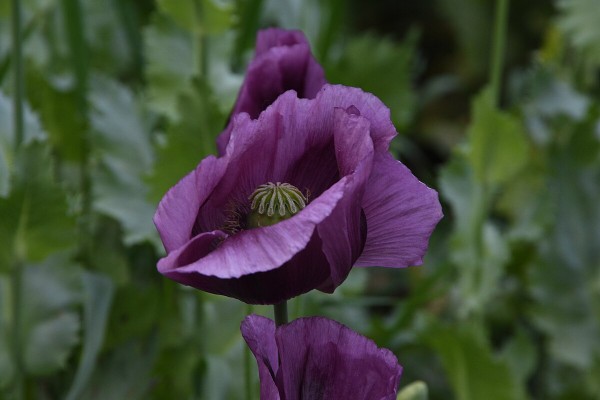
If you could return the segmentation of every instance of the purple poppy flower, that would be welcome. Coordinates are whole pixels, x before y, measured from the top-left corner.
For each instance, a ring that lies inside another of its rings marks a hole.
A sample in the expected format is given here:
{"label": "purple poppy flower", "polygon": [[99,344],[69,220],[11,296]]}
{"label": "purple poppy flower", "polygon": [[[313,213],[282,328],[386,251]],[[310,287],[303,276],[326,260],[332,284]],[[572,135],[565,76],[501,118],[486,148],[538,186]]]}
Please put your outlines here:
{"label": "purple poppy flower", "polygon": [[245,318],[241,326],[242,335],[256,358],[259,369],[261,400],[310,400],[333,399],[358,400],[395,400],[402,369],[393,353],[386,349],[380,348],[371,340],[332,320],[320,317],[301,318],[276,328],[275,323],[269,319],[254,314]]}
{"label": "purple poppy flower", "polygon": [[[232,112],[232,116],[242,112],[248,113],[252,119],[258,118],[259,114],[287,90],[295,90],[299,97],[313,99],[326,82],[322,68],[312,55],[309,43],[301,31],[271,28],[259,31],[257,37],[255,55],[248,68],[245,79]],[[223,154],[230,137],[231,129],[231,123],[217,139],[219,154]]]}
{"label": "purple poppy flower", "polygon": [[275,304],[316,288],[331,293],[344,281],[353,266],[405,267],[422,263],[430,235],[442,215],[437,193],[423,184],[401,163],[393,159],[388,150],[389,142],[396,133],[387,108],[374,96],[355,88],[327,84],[313,100],[299,99],[294,91],[284,93],[254,121],[244,112],[233,117],[230,141],[223,157],[209,156],[167,193],[159,204],[154,220],[168,255],[159,261],[158,270],[170,279],[209,292],[233,297],[252,304]]}

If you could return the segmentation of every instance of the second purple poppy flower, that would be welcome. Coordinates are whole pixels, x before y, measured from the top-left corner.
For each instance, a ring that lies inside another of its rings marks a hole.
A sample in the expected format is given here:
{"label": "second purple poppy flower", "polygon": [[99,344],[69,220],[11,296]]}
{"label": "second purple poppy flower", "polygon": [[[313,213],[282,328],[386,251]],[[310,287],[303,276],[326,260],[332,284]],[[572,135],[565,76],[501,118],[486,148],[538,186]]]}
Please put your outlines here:
{"label": "second purple poppy flower", "polygon": [[333,399],[356,400],[395,400],[402,369],[393,353],[389,350],[380,348],[371,340],[332,320],[320,317],[301,318],[278,327],[269,319],[255,315],[249,315],[242,323],[241,328],[242,334],[256,359],[259,371],[261,400],[316,400]]}

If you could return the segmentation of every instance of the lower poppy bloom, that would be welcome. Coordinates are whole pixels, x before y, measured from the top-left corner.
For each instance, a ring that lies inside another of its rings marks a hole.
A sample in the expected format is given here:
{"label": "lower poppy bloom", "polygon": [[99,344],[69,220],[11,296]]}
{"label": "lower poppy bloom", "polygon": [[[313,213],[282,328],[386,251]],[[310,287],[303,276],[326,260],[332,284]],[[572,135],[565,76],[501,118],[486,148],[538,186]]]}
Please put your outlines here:
{"label": "lower poppy bloom", "polygon": [[353,266],[403,267],[420,264],[427,248],[429,237],[442,215],[437,193],[423,184],[402,164],[388,153],[388,144],[396,133],[390,119],[389,110],[374,96],[358,89],[327,84],[314,99],[299,99],[294,91],[284,93],[255,120],[244,112],[233,117],[231,135],[225,154],[220,158],[208,157],[169,191],[160,202],[154,220],[167,252],[158,264],[159,272],[176,281],[208,292],[234,297],[252,304],[275,304],[314,289],[332,293],[345,279]]}
{"label": "lower poppy bloom", "polygon": [[[313,56],[308,41],[302,32],[298,30],[285,30],[277,28],[267,28],[259,31],[257,35],[255,54],[249,65],[237,99],[232,112],[232,116],[242,112],[248,113],[251,118],[255,119],[282,94],[288,90],[295,90],[299,98],[314,98],[318,92],[326,82],[323,69]],[[217,146],[220,154],[224,153],[231,134],[231,124],[224,131],[217,139]]]}
{"label": "lower poppy bloom", "polygon": [[389,350],[380,348],[371,340],[332,320],[320,317],[301,318],[276,328],[272,320],[252,314],[242,322],[241,329],[244,338],[256,358],[259,369],[261,400],[314,400],[333,399],[356,400],[395,400],[402,369],[393,353]]}

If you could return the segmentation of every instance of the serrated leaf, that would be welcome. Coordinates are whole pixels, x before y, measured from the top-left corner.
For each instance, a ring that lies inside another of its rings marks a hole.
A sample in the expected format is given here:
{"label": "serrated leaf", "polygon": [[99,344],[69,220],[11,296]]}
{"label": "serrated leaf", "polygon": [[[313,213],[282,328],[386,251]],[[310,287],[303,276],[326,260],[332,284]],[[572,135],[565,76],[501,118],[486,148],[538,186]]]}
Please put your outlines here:
{"label": "serrated leaf", "polygon": [[197,12],[194,0],[179,0],[175,1],[171,0],[157,0],[157,4],[160,11],[169,17],[182,28],[188,31],[193,31],[195,28],[196,18]]}
{"label": "serrated leaf", "polygon": [[149,130],[143,118],[142,112],[131,91],[117,82],[108,78],[96,76],[92,83],[92,89],[90,99],[92,110],[90,118],[92,126],[95,131],[93,138],[96,149],[102,157],[121,160],[131,169],[135,172],[142,172],[151,167],[153,160],[152,149],[149,136]]}
{"label": "serrated leaf", "polygon": [[596,0],[561,0],[556,3],[560,12],[558,19],[558,27],[570,37],[574,45],[582,50],[587,55],[591,62],[597,64],[600,59],[600,26],[597,24],[600,19],[600,8]]}
{"label": "serrated leaf", "polygon": [[62,159],[75,162],[81,161],[82,156],[82,141],[85,130],[85,123],[81,115],[77,96],[74,89],[70,83],[65,84],[65,78],[49,77],[45,75],[41,71],[31,70],[27,76],[29,92],[28,97],[31,101],[33,106],[39,111],[41,120],[48,133],[48,137],[54,149]]}
{"label": "serrated leaf", "polygon": [[25,266],[23,272],[23,282],[21,308],[23,347],[22,351],[25,369],[31,374],[38,375],[46,375],[64,367],[66,361],[74,347],[79,341],[80,320],[76,308],[80,300],[80,293],[78,283],[79,269],[67,261],[65,257],[53,257],[39,265]]}
{"label": "serrated leaf", "polygon": [[[106,73],[110,73],[114,75],[121,73],[133,62],[137,49],[132,49],[129,42],[125,24],[119,15],[119,7],[112,4],[110,6],[101,2],[91,1],[81,1],[81,7],[85,22],[83,28],[86,42],[90,49],[89,53],[90,61],[90,65]],[[131,14],[126,16],[131,18]]]}
{"label": "serrated leaf", "polygon": [[377,96],[390,108],[393,121],[400,130],[410,123],[416,109],[417,102],[412,86],[415,63],[415,47],[417,36],[413,31],[400,46],[390,40],[369,34],[352,39],[344,48],[344,52],[339,60],[327,69],[327,77],[332,82],[360,88]]}
{"label": "serrated leaf", "polygon": [[78,335],[80,326],[78,315],[75,313],[65,313],[54,316],[56,317],[43,321],[35,325],[31,330],[27,339],[27,343],[24,355],[24,361],[26,368],[30,374],[37,375],[43,375],[51,373],[58,369],[63,368],[72,349],[79,341]]}
{"label": "serrated leaf", "polygon": [[235,21],[234,15],[235,7],[235,2],[230,0],[201,0],[202,4],[202,8],[200,12],[201,28],[205,34],[218,34],[222,33],[231,27]]}
{"label": "serrated leaf", "polygon": [[[6,96],[0,91],[0,198],[8,196],[11,186],[11,177],[15,162],[15,147],[13,105],[12,99]],[[27,145],[35,141],[42,141],[46,138],[46,134],[41,127],[38,116],[32,112],[28,104],[24,104],[23,139],[23,145]]]}
{"label": "serrated leaf", "polygon": [[540,255],[530,273],[530,290],[535,301],[530,310],[530,317],[534,323],[548,338],[548,351],[554,360],[583,374],[598,364],[595,354],[600,353],[600,346],[597,339],[600,335],[600,310],[598,276],[598,267],[600,263],[600,254],[597,244],[600,240],[600,210],[597,205],[600,194],[600,167],[597,155],[594,162],[582,165],[579,159],[580,151],[573,142],[579,140],[578,135],[594,135],[587,124],[572,132],[570,144],[555,149],[552,155],[552,166],[548,179],[547,195],[553,203],[553,224],[546,234],[545,239],[538,244]]}
{"label": "serrated leaf", "polygon": [[154,159],[148,128],[139,107],[130,91],[116,82],[106,78],[96,77],[93,82],[90,98],[94,148],[101,162],[93,175],[94,184],[95,210],[118,220],[123,226],[125,244],[132,244],[147,240],[157,242],[156,234],[152,221],[155,206],[147,201],[147,190],[142,179],[152,167]]}
{"label": "serrated leaf", "polygon": [[474,101],[472,107],[472,120],[468,132],[470,143],[470,160],[474,170],[476,178],[481,182],[496,184],[504,183],[520,170],[526,164],[528,147],[524,130],[520,121],[515,117],[507,113],[498,110],[494,107],[491,95],[491,91],[487,88]]}
{"label": "serrated leaf", "polygon": [[157,113],[166,115],[173,120],[179,120],[178,107],[178,99],[181,94],[189,93],[192,77],[198,72],[197,60],[194,56],[193,42],[190,33],[176,26],[171,21],[156,17],[144,31],[144,45],[147,63],[146,72],[148,106]]}
{"label": "serrated leaf", "polygon": [[485,209],[481,187],[474,180],[474,171],[464,158],[459,155],[446,166],[441,173],[440,184],[441,193],[450,203],[455,214],[455,229],[450,239],[451,249],[449,256],[454,265],[461,270],[456,287],[462,302],[459,308],[459,314],[465,316],[474,311],[484,310],[487,303],[493,299],[498,289],[498,285],[505,265],[509,258],[509,251],[506,239],[495,225],[490,222],[480,220],[484,215]]}
{"label": "serrated leaf", "polygon": [[114,159],[106,159],[103,165],[97,169],[94,175],[94,192],[97,199],[94,205],[94,209],[103,214],[114,218],[121,223],[124,230],[124,241],[127,245],[148,241],[157,244],[156,231],[152,221],[152,217],[155,211],[155,206],[146,199],[147,188],[141,181],[139,176],[133,175],[126,164]]}
{"label": "serrated leaf", "polygon": [[226,0],[158,0],[157,3],[161,12],[170,17],[178,25],[189,32],[193,32],[205,34],[214,34],[221,33],[232,26],[234,20],[233,13],[235,9],[232,1]]}
{"label": "serrated leaf", "polygon": [[525,101],[522,107],[529,135],[538,143],[543,145],[550,144],[556,123],[565,117],[577,121],[581,120],[585,117],[591,101],[583,94],[574,89],[571,84],[554,76],[549,68],[539,66],[529,69],[517,82],[516,88],[520,91]]}
{"label": "serrated leaf", "polygon": [[186,174],[193,170],[200,160],[210,154],[216,152],[215,139],[222,130],[225,124],[225,117],[220,112],[212,97],[212,93],[206,84],[196,80],[194,87],[194,92],[190,95],[182,96],[178,104],[181,116],[181,121],[170,126],[167,131],[166,144],[158,150],[156,166],[149,179],[152,190],[152,198],[158,200],[172,186]]}
{"label": "serrated leaf", "polygon": [[53,181],[50,157],[47,150],[42,145],[32,144],[21,149],[15,168],[14,187],[9,197],[5,199],[0,198],[0,240],[3,244],[0,248],[0,266],[7,267],[17,258],[23,261],[41,261],[54,252],[72,247],[75,242],[75,222],[68,209],[65,194],[62,189]]}

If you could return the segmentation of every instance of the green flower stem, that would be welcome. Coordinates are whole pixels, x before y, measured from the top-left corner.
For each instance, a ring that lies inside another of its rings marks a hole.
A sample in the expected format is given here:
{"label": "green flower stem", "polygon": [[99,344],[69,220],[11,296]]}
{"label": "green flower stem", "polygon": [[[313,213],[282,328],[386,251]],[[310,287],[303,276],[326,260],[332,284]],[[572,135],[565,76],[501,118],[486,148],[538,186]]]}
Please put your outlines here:
{"label": "green flower stem", "polygon": [[287,300],[282,302],[274,305],[274,314],[276,326],[280,326],[284,324],[289,323],[288,322]]}
{"label": "green flower stem", "polygon": [[[495,107],[499,107],[501,88],[501,80],[504,63],[504,58],[508,18],[509,0],[496,0],[496,6],[494,28],[494,32],[492,42],[492,51],[490,63],[490,71],[489,84],[492,94],[492,100]],[[484,229],[485,223],[488,218],[490,206],[490,190],[489,183],[484,179],[477,187],[479,193],[475,195],[476,203],[474,209],[475,218],[473,219],[474,229],[475,256],[477,265],[481,264],[485,256]]]}
{"label": "green flower stem", "polygon": [[[24,133],[23,124],[23,103],[24,83],[22,51],[21,5],[20,0],[12,0],[12,11],[11,15],[12,29],[12,51],[14,86],[13,104],[14,108],[14,145],[15,153],[18,157],[18,152],[23,142]],[[12,356],[14,364],[13,398],[19,400],[24,397],[24,375],[22,357],[21,351],[22,347],[21,340],[22,323],[21,316],[21,308],[23,269],[20,252],[15,248],[14,261],[11,272],[12,300]]]}
{"label": "green flower stem", "polygon": [[490,84],[492,92],[492,97],[497,107],[499,102],[502,71],[504,63],[504,59],[506,36],[508,21],[509,0],[496,0],[496,6],[492,50],[490,72]]}
{"label": "green flower stem", "polygon": [[13,98],[14,112],[14,147],[16,153],[23,140],[23,104],[24,82],[22,59],[22,41],[21,18],[21,6],[19,0],[12,0],[12,39],[13,49],[12,56],[14,68],[13,67],[14,77],[14,94]]}
{"label": "green flower stem", "polygon": [[206,30],[204,17],[205,11],[201,0],[194,0],[195,18],[195,48],[198,66],[198,73],[200,77],[206,79],[208,72],[208,49],[209,43]]}
{"label": "green flower stem", "polygon": [[[244,375],[245,397],[246,400],[253,400],[252,392],[252,388],[251,359],[251,353],[249,347],[245,345],[244,352],[244,356],[243,360],[244,364]],[[253,305],[246,305],[245,315],[250,315],[253,311]]]}
{"label": "green flower stem", "polygon": [[24,374],[23,361],[21,352],[22,346],[21,338],[22,326],[21,316],[22,280],[22,273],[23,267],[22,263],[17,260],[13,264],[11,279],[12,293],[12,357],[14,368],[12,391],[13,398],[17,400],[23,399],[24,383],[25,378]]}
{"label": "green flower stem", "polygon": [[247,50],[253,46],[253,42],[260,25],[260,18],[263,7],[264,0],[236,0],[236,9],[239,10],[239,26],[236,32],[236,37],[234,50],[232,54],[232,69],[237,72],[242,72],[243,64],[243,56],[246,50]]}
{"label": "green flower stem", "polygon": [[[88,106],[87,98],[88,80],[88,59],[87,48],[84,38],[84,22],[79,0],[61,0],[65,16],[65,26],[69,45],[71,65],[75,76],[76,92],[79,108],[79,112],[83,120],[87,122]],[[90,140],[85,128],[81,133],[80,184],[81,196],[82,200],[79,221],[80,236],[79,241],[79,255],[84,264],[89,264],[92,259],[92,192],[90,162]]]}

